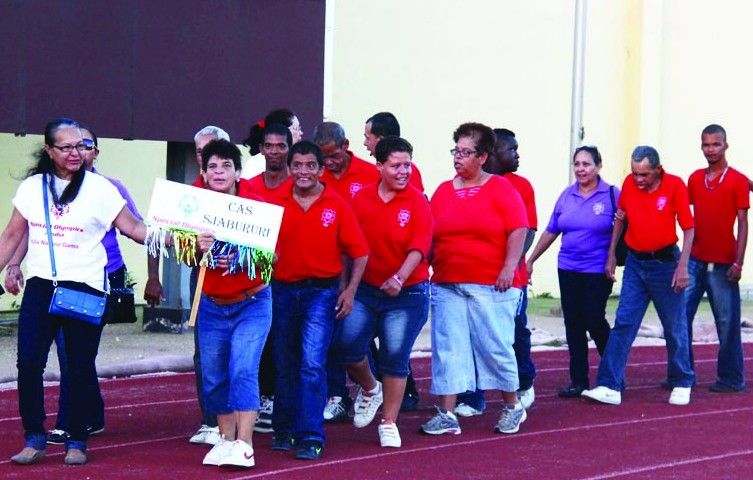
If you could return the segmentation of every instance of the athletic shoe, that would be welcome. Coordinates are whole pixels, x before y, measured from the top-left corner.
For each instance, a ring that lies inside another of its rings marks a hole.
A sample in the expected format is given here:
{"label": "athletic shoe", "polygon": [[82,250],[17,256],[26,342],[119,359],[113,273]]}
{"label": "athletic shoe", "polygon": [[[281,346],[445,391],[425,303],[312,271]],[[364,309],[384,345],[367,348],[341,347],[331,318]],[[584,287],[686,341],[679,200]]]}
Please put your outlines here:
{"label": "athletic shoe", "polygon": [[522,389],[517,391],[517,396],[524,409],[526,410],[530,409],[533,404],[535,400],[535,394],[534,387],[532,386],[527,389]]}
{"label": "athletic shoe", "polygon": [[277,451],[288,451],[293,449],[295,444],[295,440],[291,433],[286,433],[284,434],[278,434],[274,435],[271,448]]}
{"label": "athletic shoe", "polygon": [[254,428],[254,432],[261,433],[269,433],[273,432],[272,423],[272,418],[274,402],[274,397],[261,396],[261,403]]}
{"label": "athletic shoe", "polygon": [[468,417],[482,415],[483,411],[475,408],[465,403],[460,402],[454,410],[455,415],[463,417]]}
{"label": "athletic shoe", "polygon": [[317,460],[321,458],[323,450],[323,446],[322,443],[314,440],[303,440],[296,450],[295,458],[301,460]]}
{"label": "athletic shoe", "polygon": [[621,392],[602,386],[598,386],[590,390],[583,390],[580,396],[583,396],[598,402],[613,405],[620,405],[621,401]]}
{"label": "athletic shoe", "polygon": [[676,405],[688,405],[690,401],[691,387],[675,387],[672,392],[669,398],[669,404]]}
{"label": "athletic shoe", "polygon": [[97,435],[103,433],[105,429],[104,425],[100,426],[97,426],[89,425],[86,427],[87,433],[88,431],[89,436]]}
{"label": "athletic shoe", "polygon": [[342,397],[338,396],[329,397],[323,413],[324,422],[335,422],[347,420],[348,416],[348,409]]}
{"label": "athletic shoe", "polygon": [[66,441],[70,436],[66,431],[57,429],[55,429],[48,432],[46,443],[49,444],[60,445],[65,444]]}
{"label": "athletic shoe", "polygon": [[87,457],[84,451],[76,448],[69,448],[66,452],[64,459],[64,463],[67,465],[84,465],[87,461]]}
{"label": "athletic shoe", "polygon": [[573,398],[580,397],[583,391],[588,388],[576,385],[571,385],[567,387],[562,389],[558,391],[558,396],[562,398]]}
{"label": "athletic shoe", "polygon": [[744,385],[741,387],[732,387],[728,385],[717,382],[713,384],[707,389],[711,392],[718,393],[741,393],[747,391],[747,387]]}
{"label": "athletic shoe", "polygon": [[439,407],[436,407],[437,413],[434,417],[420,427],[425,434],[438,435],[447,433],[451,433],[457,435],[461,434],[461,430],[456,416],[451,412],[447,411],[443,412]]}
{"label": "athletic shoe", "polygon": [[370,396],[365,395],[363,388],[359,388],[354,407],[354,412],[353,425],[357,428],[362,428],[370,424],[373,420],[379,407],[380,407],[383,402],[383,392],[381,383],[377,381],[378,392]]}
{"label": "athletic shoe", "polygon": [[226,451],[225,455],[220,459],[219,466],[233,466],[249,468],[255,466],[254,451],[253,449],[249,444],[242,440],[239,439],[232,442],[228,442],[229,446]]}
{"label": "athletic shoe", "polygon": [[22,465],[27,465],[37,463],[45,458],[47,452],[43,449],[39,450],[32,447],[25,447],[22,451],[15,455],[11,457],[11,462]]}
{"label": "athletic shoe", "polygon": [[234,442],[228,441],[221,436],[219,440],[205,456],[202,463],[205,465],[210,465],[219,466],[220,463],[229,452]]}
{"label": "athletic shoe", "polygon": [[204,423],[190,439],[189,442],[195,444],[217,445],[221,438],[219,431],[219,427],[210,427]]}
{"label": "athletic shoe", "polygon": [[503,406],[501,415],[495,427],[495,432],[509,434],[517,433],[519,430],[520,424],[524,422],[527,418],[527,413],[521,402],[517,402],[514,407]]}
{"label": "athletic shoe", "polygon": [[383,422],[378,426],[378,431],[380,442],[381,447],[401,448],[401,438],[396,424],[394,423],[387,424]]}

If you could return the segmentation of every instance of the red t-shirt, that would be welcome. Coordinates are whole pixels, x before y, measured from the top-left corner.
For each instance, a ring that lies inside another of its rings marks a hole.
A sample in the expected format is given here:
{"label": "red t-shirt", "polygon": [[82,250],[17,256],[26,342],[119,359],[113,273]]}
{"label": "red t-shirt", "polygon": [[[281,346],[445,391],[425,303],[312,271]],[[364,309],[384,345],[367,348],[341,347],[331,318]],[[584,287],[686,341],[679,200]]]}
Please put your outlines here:
{"label": "red t-shirt", "polygon": [[[512,172],[510,172],[502,176],[511,182],[520,195],[525,207],[529,226],[530,229],[537,229],[537,216],[534,191],[529,181],[525,178]],[[527,286],[529,278],[528,277],[525,259],[521,258],[513,280],[513,286],[519,288],[523,288]]]}
{"label": "red t-shirt", "polygon": [[197,187],[201,188],[205,188],[205,185],[203,175],[200,173],[197,178],[191,185]]}
{"label": "red t-shirt", "polygon": [[369,249],[354,213],[348,203],[329,186],[325,186],[324,190],[307,211],[303,210],[293,197],[291,187],[281,199],[281,204],[285,209],[277,244],[278,259],[273,276],[277,281],[292,282],[308,278],[327,278],[338,276],[342,270],[341,254],[345,254],[352,258],[358,258],[369,254]]}
{"label": "red t-shirt", "polygon": [[628,224],[625,241],[628,247],[634,250],[646,252],[658,250],[677,243],[678,239],[675,226],[676,219],[683,231],[694,227],[694,221],[690,211],[687,187],[679,177],[663,172],[660,185],[653,193],[638,189],[632,175],[628,175],[624,181],[618,203],[619,208],[626,212]]}
{"label": "red t-shirt", "polygon": [[292,187],[292,177],[289,177],[278,186],[272,189],[267,187],[264,178],[263,173],[260,174],[255,176],[248,180],[254,192],[261,196],[266,202],[279,205],[283,198]]}
{"label": "red t-shirt", "polygon": [[[204,294],[215,297],[222,298],[231,298],[236,296],[243,292],[255,287],[263,283],[257,268],[255,279],[250,279],[247,271],[239,271],[232,275],[225,275],[225,270],[220,268],[216,269],[207,268],[206,271],[202,290]],[[264,201],[256,193],[249,181],[245,179],[240,179],[238,186],[237,196],[258,201]]]}
{"label": "red t-shirt", "polygon": [[508,234],[517,229],[528,227],[525,206],[514,186],[505,178],[493,175],[483,186],[456,190],[450,180],[439,185],[431,200],[431,208],[434,219],[433,244],[433,283],[470,283],[494,285],[505,262]]}
{"label": "red t-shirt", "polygon": [[322,183],[327,185],[349,202],[351,202],[356,193],[365,186],[377,184],[380,178],[380,174],[375,165],[357,157],[350,151],[346,151],[351,157],[350,163],[338,180],[329,170],[325,169],[321,179]]}
{"label": "red t-shirt", "polygon": [[377,185],[364,187],[354,198],[353,207],[361,228],[367,240],[370,252],[369,259],[363,277],[364,282],[378,289],[384,282],[398,271],[410,251],[417,250],[423,255],[423,259],[408,278],[404,280],[404,286],[414,285],[428,279],[428,263],[427,259],[430,248],[433,222],[430,206],[423,193],[410,186],[396,193],[395,197],[386,203],[379,197]]}
{"label": "red t-shirt", "polygon": [[418,167],[415,163],[412,162],[411,167],[411,175],[409,179],[409,185],[417,190],[423,194],[425,190],[422,180],[422,176]]}
{"label": "red t-shirt", "polygon": [[694,208],[695,228],[694,242],[692,247],[691,254],[696,259],[707,262],[731,264],[736,261],[737,244],[734,234],[734,227],[738,210],[745,210],[750,208],[749,193],[749,186],[747,177],[729,166],[723,179],[719,176],[709,183],[708,189],[705,182],[706,169],[700,169],[691,174],[688,181],[688,189],[690,201]]}

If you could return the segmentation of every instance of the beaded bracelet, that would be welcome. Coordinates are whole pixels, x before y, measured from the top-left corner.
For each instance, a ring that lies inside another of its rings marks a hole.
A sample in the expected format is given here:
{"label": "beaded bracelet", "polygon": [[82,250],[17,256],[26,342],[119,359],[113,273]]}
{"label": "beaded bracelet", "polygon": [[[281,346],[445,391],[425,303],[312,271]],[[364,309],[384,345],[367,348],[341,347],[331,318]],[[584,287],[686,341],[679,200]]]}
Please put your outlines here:
{"label": "beaded bracelet", "polygon": [[391,277],[391,278],[395,280],[399,285],[402,289],[403,284],[403,280],[396,274]]}

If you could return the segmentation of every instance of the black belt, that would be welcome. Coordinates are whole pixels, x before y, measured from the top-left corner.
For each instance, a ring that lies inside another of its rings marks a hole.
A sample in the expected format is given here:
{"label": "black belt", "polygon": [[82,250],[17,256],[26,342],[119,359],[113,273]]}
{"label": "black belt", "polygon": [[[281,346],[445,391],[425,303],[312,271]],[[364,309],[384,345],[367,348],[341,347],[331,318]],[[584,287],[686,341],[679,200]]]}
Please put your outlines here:
{"label": "black belt", "polygon": [[279,281],[280,284],[290,287],[301,288],[307,287],[314,288],[329,288],[338,285],[340,279],[339,275],[334,277],[321,278],[319,277],[312,277],[292,282]]}
{"label": "black belt", "polygon": [[673,244],[654,251],[638,251],[631,249],[629,249],[633,256],[640,260],[656,260],[665,261],[674,260],[674,253],[676,246]]}

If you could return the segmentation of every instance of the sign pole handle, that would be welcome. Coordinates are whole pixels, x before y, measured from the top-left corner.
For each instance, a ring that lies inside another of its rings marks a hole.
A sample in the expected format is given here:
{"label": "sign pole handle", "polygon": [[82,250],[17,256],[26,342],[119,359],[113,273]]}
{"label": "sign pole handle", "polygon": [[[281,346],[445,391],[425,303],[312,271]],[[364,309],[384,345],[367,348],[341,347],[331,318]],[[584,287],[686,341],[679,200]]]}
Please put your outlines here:
{"label": "sign pole handle", "polygon": [[206,271],[206,266],[201,266],[200,269],[197,281],[196,289],[194,293],[194,297],[192,305],[189,319],[188,324],[189,327],[194,327],[196,322],[201,295],[202,290]]}

